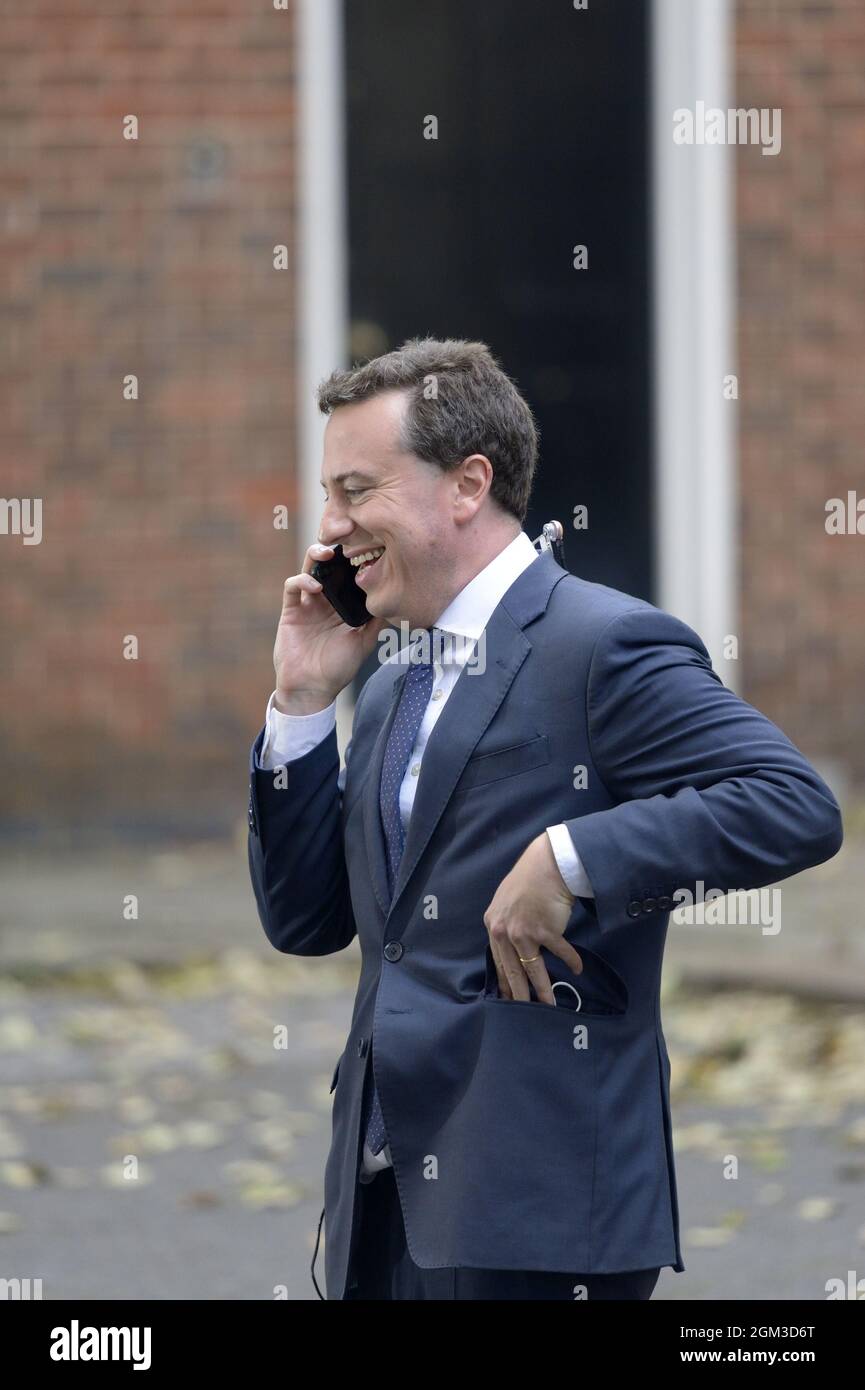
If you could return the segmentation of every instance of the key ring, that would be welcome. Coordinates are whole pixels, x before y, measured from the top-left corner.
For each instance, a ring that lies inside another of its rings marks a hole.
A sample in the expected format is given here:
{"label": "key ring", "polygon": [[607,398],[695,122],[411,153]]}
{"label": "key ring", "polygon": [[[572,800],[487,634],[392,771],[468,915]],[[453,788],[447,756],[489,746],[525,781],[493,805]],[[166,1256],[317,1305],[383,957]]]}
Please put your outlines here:
{"label": "key ring", "polygon": [[577,1007],[573,1012],[580,1012],[582,1004],[580,995],[576,988],[567,981],[557,981],[552,983],[551,987],[555,997],[555,991],[558,986],[563,986],[571,990],[577,998]]}

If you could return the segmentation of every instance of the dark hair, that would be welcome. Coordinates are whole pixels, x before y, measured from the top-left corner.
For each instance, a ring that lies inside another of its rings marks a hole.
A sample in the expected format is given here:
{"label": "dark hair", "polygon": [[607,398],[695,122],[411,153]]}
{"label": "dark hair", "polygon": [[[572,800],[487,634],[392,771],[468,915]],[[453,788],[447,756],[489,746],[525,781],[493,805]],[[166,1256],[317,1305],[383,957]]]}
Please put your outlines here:
{"label": "dark hair", "polygon": [[484,342],[425,337],[406,340],[400,348],[348,369],[337,369],[317,387],[318,409],[327,415],[340,406],[358,402],[388,390],[405,389],[409,392],[400,444],[403,449],[448,471],[474,452],[486,455],[494,468],[490,494],[503,509],[524,523],[537,461],[539,433],[531,409]]}

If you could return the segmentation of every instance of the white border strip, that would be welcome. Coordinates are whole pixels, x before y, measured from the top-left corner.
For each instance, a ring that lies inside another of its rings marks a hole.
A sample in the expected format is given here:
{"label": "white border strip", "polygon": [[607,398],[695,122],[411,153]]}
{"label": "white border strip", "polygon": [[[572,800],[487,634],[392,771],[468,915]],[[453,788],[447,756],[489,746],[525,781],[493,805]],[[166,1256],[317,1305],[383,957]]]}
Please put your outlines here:
{"label": "white border strip", "polygon": [[723,659],[724,637],[738,633],[736,403],[723,398],[723,378],[735,371],[735,232],[734,147],[673,144],[673,113],[678,107],[694,110],[697,99],[726,110],[734,104],[730,74],[734,12],[729,0],[654,0],[652,15],[654,320],[655,422],[655,559],[659,605],[688,622],[702,637],[725,684],[738,687],[739,662]]}

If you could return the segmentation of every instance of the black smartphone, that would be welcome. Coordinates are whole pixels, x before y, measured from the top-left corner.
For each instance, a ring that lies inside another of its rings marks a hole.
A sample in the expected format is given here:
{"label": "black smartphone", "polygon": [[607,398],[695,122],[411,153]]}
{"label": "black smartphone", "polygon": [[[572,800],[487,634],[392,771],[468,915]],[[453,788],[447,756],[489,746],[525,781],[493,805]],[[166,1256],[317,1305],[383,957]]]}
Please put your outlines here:
{"label": "black smartphone", "polygon": [[338,614],[349,626],[359,627],[366,623],[372,616],[367,609],[364,592],[356,582],[356,569],[344,555],[342,545],[338,543],[333,548],[333,558],[314,561],[311,571],[312,576],[322,585],[322,592]]}

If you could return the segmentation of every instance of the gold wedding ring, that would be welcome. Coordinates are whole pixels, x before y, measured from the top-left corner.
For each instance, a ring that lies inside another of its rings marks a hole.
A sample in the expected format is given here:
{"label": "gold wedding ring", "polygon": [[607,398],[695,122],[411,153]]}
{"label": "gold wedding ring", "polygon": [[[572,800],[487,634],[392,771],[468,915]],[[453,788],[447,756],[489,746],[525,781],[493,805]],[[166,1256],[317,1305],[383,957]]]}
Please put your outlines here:
{"label": "gold wedding ring", "polygon": [[522,963],[528,963],[535,960],[539,959],[539,955],[537,955],[528,958],[518,957]]}

